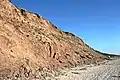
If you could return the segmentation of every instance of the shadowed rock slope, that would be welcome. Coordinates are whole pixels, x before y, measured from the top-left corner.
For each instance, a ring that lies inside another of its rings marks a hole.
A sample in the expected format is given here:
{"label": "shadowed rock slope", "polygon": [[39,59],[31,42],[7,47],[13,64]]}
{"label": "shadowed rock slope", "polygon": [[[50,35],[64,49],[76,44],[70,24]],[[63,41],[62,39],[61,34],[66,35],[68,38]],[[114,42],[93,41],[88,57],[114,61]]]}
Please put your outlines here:
{"label": "shadowed rock slope", "polygon": [[43,68],[54,69],[65,67],[69,67],[78,65],[94,63],[104,60],[106,57],[98,53],[91,48],[87,45],[79,38],[72,34],[68,32],[65,32],[60,30],[53,24],[47,20],[35,13],[32,13],[23,9],[17,7],[12,4],[11,4],[9,0],[0,0],[0,72],[2,72],[2,74],[10,73],[11,71],[15,71],[22,68],[28,71],[31,70],[39,70]]}

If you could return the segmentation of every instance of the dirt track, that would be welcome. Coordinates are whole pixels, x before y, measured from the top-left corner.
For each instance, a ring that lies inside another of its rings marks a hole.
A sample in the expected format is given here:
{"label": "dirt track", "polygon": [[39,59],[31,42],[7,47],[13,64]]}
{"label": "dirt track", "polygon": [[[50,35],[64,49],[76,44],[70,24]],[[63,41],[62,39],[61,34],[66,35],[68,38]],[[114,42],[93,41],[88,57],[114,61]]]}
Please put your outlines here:
{"label": "dirt track", "polygon": [[56,77],[57,79],[58,80],[120,80],[120,59],[115,59],[117,60],[107,61],[98,65],[90,65],[82,67],[78,67],[70,69],[61,70],[62,73],[64,73],[60,76]]}

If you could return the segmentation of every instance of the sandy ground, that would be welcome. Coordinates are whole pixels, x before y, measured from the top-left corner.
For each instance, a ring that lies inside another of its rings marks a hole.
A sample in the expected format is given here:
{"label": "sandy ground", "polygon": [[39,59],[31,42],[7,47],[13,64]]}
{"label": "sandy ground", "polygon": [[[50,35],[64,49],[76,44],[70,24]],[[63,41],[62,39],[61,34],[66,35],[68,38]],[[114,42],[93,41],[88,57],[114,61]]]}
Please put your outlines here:
{"label": "sandy ground", "polygon": [[12,74],[11,77],[9,75],[9,79],[6,77],[1,77],[0,80],[120,80],[120,57],[119,59],[107,60],[98,64],[87,65],[83,66],[79,66],[72,68],[59,69],[58,71],[50,71],[46,69],[44,69],[41,71],[37,71],[33,73],[30,73],[28,77],[27,78],[24,74],[20,74],[22,75],[17,77],[16,74]]}
{"label": "sandy ground", "polygon": [[69,69],[60,70],[61,75],[60,73],[60,75],[55,77],[54,79],[57,80],[120,80],[120,59],[114,59],[116,60],[106,61],[101,63],[97,65],[88,65],[81,67],[77,67]]}

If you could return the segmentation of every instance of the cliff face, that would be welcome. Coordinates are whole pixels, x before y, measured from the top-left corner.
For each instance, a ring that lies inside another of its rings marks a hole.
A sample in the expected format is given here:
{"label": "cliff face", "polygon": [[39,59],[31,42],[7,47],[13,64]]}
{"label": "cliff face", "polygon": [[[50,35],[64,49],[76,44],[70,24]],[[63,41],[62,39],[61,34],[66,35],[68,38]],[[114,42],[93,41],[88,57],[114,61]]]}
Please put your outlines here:
{"label": "cliff face", "polygon": [[16,7],[9,2],[9,0],[0,0],[0,71],[5,71],[6,69],[9,73],[12,70],[16,70],[21,68],[19,67],[23,67],[27,69],[28,70],[35,70],[40,69],[45,67],[49,69],[55,69],[64,67],[68,67],[85,64],[96,63],[96,62],[104,60],[105,58],[104,56],[96,52],[84,43],[81,39],[70,33],[59,30],[56,26],[47,20],[37,14],[33,13],[30,12],[20,8]]}

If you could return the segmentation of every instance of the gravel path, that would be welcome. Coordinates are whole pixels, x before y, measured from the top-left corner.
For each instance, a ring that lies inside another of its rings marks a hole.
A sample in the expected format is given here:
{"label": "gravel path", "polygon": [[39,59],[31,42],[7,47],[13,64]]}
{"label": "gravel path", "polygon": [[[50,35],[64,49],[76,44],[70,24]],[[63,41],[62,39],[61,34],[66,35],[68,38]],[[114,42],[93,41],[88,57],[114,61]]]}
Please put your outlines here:
{"label": "gravel path", "polygon": [[82,67],[78,67],[69,69],[66,69],[59,71],[63,74],[61,75],[56,77],[57,80],[120,80],[120,59],[115,59],[117,60],[107,61],[98,65],[90,65]]}

